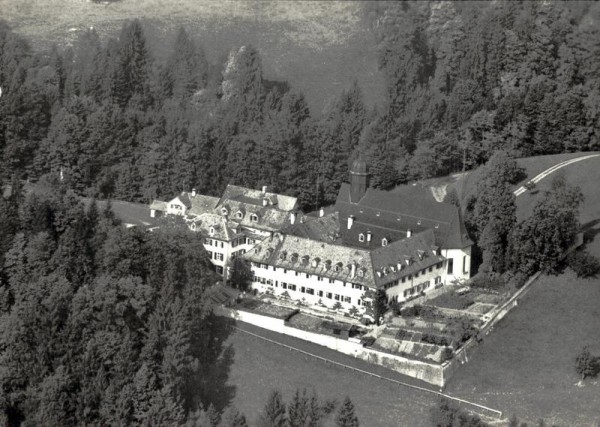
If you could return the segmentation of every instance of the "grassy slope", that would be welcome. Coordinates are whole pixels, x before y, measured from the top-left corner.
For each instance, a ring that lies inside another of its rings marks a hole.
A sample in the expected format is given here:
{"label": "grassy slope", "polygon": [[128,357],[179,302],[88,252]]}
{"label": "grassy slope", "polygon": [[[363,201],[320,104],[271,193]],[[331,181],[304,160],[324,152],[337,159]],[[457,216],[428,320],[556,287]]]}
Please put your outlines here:
{"label": "grassy slope", "polygon": [[[540,417],[559,425],[589,425],[600,420],[600,380],[589,381],[582,387],[577,387],[578,378],[574,370],[574,357],[583,344],[590,344],[600,355],[600,279],[578,279],[568,269],[564,274],[552,277],[542,277],[512,313],[486,339],[480,350],[454,377],[448,387],[450,393],[476,400],[518,415],[533,423]],[[600,158],[593,158],[561,169],[569,183],[579,186],[586,199],[580,211],[581,222],[591,227],[586,234],[594,240],[587,247],[595,256],[600,257],[600,196],[596,187],[600,177]],[[527,169],[529,178],[563,160],[563,156],[545,156],[540,158],[523,159],[519,162]],[[527,193],[517,199],[518,216],[522,218],[530,212],[537,198],[550,184],[553,174],[538,183],[539,193],[532,195]]]}
{"label": "grassy slope", "polygon": [[[229,383],[235,385],[236,393],[233,404],[246,414],[249,422],[253,426],[263,408],[269,393],[274,389],[279,389],[283,394],[285,400],[290,400],[296,388],[314,389],[322,398],[335,399],[340,403],[347,394],[355,405],[357,415],[363,426],[374,427],[404,426],[417,427],[429,426],[430,408],[438,401],[435,396],[399,386],[392,383],[334,366],[266,342],[237,331],[230,338],[230,343],[234,345],[235,355],[234,362],[230,372]],[[291,337],[281,336],[244,324],[244,329],[253,330],[264,336],[271,336],[275,339],[293,345],[305,346]],[[365,362],[357,361],[367,369],[372,368]],[[340,355],[354,365],[351,358]],[[394,378],[394,373],[381,368]],[[331,351],[324,348],[326,355]],[[319,348],[315,351],[322,354]],[[326,426],[334,426],[331,422]]]}
{"label": "grassy slope", "polygon": [[0,0],[0,18],[7,20],[16,31],[29,37],[36,46],[48,47],[51,43],[70,44],[80,31],[93,25],[102,36],[116,36],[124,20],[139,18],[145,23],[151,46],[159,57],[165,55],[178,27],[183,26],[200,41],[211,59],[215,61],[234,46],[249,43],[260,49],[267,78],[286,80],[305,93],[314,111],[318,112],[356,79],[362,88],[367,102],[371,104],[383,98],[383,78],[377,67],[377,57],[375,41],[362,19],[362,5],[358,2],[285,2],[176,0],[167,2],[156,0],[124,0],[107,6],[83,0]]}

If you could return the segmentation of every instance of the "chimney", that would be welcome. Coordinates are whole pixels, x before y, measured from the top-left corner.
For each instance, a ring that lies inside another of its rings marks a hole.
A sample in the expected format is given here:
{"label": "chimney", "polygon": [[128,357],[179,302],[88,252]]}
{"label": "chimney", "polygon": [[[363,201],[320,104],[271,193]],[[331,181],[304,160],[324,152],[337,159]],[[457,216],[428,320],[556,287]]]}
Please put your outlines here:
{"label": "chimney", "polygon": [[266,194],[267,190],[268,187],[266,186],[262,186],[262,193],[265,194]]}
{"label": "chimney", "polygon": [[267,206],[268,204],[268,200],[265,196],[265,198],[263,198],[262,203],[263,206]]}
{"label": "chimney", "polygon": [[356,263],[353,262],[351,265],[351,278],[354,278],[356,274]]}
{"label": "chimney", "polygon": [[351,229],[354,221],[354,216],[350,215],[348,218],[347,223],[347,229]]}
{"label": "chimney", "polygon": [[191,196],[194,197],[196,196],[196,190],[194,187],[191,192]]}
{"label": "chimney", "polygon": [[296,214],[295,212],[291,212],[290,215],[290,223],[293,225],[295,223],[296,219]]}
{"label": "chimney", "polygon": [[412,230],[408,229],[407,232],[407,238],[410,238],[412,235]]}
{"label": "chimney", "polygon": [[372,234],[371,231],[367,231],[367,242],[370,242],[372,238]]}
{"label": "chimney", "polygon": [[319,217],[323,217],[324,215],[324,208],[320,208],[319,213]]}

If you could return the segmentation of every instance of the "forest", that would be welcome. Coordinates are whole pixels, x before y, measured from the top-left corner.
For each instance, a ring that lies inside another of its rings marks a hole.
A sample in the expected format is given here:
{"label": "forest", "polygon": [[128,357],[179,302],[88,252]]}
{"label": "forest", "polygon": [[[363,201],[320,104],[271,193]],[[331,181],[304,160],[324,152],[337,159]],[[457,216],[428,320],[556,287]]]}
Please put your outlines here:
{"label": "forest", "polygon": [[[517,224],[513,198],[504,198],[515,178],[514,157],[600,149],[600,4],[579,2],[367,2],[363,15],[378,43],[379,66],[386,79],[386,98],[372,106],[366,105],[359,84],[350,85],[330,107],[320,114],[311,111],[303,94],[284,81],[270,80],[263,75],[260,52],[251,46],[236,46],[217,63],[208,62],[200,40],[194,40],[183,28],[176,32],[169,57],[159,61],[147,42],[142,21],[125,22],[118,37],[102,39],[94,29],[83,32],[75,44],[39,51],[0,20],[0,188],[11,188],[0,200],[0,424],[97,425],[131,424],[248,425],[243,415],[228,406],[235,390],[225,384],[233,350],[225,344],[232,326],[214,317],[204,291],[216,281],[199,237],[174,227],[149,233],[123,227],[110,210],[81,202],[80,196],[141,202],[168,198],[185,189],[217,196],[228,183],[257,188],[268,184],[274,191],[297,196],[306,211],[332,203],[352,161],[361,153],[368,161],[372,187],[386,189],[410,181],[469,170],[487,163],[477,197],[464,205],[468,229],[480,245],[482,272],[505,274],[511,265],[523,265],[518,282],[536,270],[548,270],[579,227],[574,212],[582,199],[560,179],[535,209],[533,218]],[[342,401],[336,418],[332,412],[337,405],[302,391],[286,405],[276,390],[266,404],[261,425],[317,425],[329,415],[339,425],[358,425],[350,401]],[[512,245],[533,235],[549,236],[537,244],[553,248],[551,255],[536,258],[540,247]],[[36,181],[37,191],[25,194],[22,181]],[[561,224],[568,238],[556,242],[555,224]]]}
{"label": "forest", "polygon": [[378,43],[379,66],[386,79],[386,97],[373,106],[366,106],[358,83],[347,88],[335,103],[319,115],[311,111],[303,94],[284,81],[269,81],[263,74],[260,53],[251,46],[234,47],[219,63],[208,63],[201,40],[193,40],[183,28],[177,32],[167,60],[158,61],[146,40],[142,23],[137,20],[125,23],[118,37],[101,40],[93,28],[81,34],[75,45],[34,52],[27,41],[12,31],[6,23],[0,24],[0,169],[4,178],[38,179],[45,174],[63,172],[72,190],[85,196],[145,202],[194,188],[203,193],[217,195],[228,182],[257,188],[265,184],[277,191],[298,197],[306,211],[333,202],[341,182],[347,179],[348,166],[360,152],[368,159],[372,187],[387,189],[408,181],[472,169],[486,162],[495,150],[507,150],[515,157],[599,149],[600,51],[600,5],[589,2],[369,2],[364,5],[364,17]]}

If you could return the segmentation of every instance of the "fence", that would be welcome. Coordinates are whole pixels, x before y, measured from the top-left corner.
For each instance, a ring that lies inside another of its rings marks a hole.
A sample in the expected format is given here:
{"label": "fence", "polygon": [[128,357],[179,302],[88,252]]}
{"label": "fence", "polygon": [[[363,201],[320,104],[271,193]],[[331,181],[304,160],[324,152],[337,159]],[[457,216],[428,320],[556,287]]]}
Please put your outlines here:
{"label": "fence", "polygon": [[399,385],[441,397],[476,408],[479,410],[484,410],[499,418],[502,418],[502,412],[489,407],[462,399],[440,392],[400,381],[357,368],[338,362],[326,358],[270,339],[251,332],[238,327],[234,328],[239,331],[273,344],[286,348],[291,351],[296,351],[307,356],[320,360],[324,362],[367,375]]}

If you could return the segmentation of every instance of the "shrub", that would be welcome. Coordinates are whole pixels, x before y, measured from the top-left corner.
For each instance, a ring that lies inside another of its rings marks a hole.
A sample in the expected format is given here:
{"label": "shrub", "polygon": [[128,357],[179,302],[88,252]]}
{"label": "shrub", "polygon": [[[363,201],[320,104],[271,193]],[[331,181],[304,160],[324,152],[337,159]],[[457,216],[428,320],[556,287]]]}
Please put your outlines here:
{"label": "shrub", "polygon": [[484,289],[499,290],[504,287],[504,282],[500,276],[496,274],[491,274],[479,273],[473,277],[469,283],[471,287]]}
{"label": "shrub", "polygon": [[441,363],[443,363],[448,360],[452,359],[454,355],[454,353],[453,349],[449,347],[445,347],[442,351],[441,356]]}
{"label": "shrub", "polygon": [[588,347],[584,346],[576,357],[575,360],[575,368],[577,372],[582,378],[582,380],[588,377],[593,378],[597,376],[600,372],[600,358],[593,356],[590,352]]}
{"label": "shrub", "polygon": [[424,333],[422,336],[421,341],[427,343],[436,345],[441,346],[448,346],[451,344],[450,343],[447,337],[437,335],[429,333]]}
{"label": "shrub", "polygon": [[572,252],[567,258],[567,263],[574,271],[577,275],[577,277],[587,278],[596,276],[600,271],[600,263],[597,258],[588,253],[587,251],[582,250]]}

